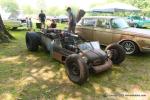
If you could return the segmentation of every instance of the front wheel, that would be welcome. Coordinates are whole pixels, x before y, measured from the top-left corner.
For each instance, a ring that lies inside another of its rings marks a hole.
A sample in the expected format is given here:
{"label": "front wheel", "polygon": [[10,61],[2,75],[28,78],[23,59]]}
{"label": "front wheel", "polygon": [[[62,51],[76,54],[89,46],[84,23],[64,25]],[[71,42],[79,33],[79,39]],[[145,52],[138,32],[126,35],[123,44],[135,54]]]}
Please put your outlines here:
{"label": "front wheel", "polygon": [[138,48],[137,44],[133,43],[135,42],[129,41],[123,41],[121,44],[122,46],[125,50],[126,54],[131,55],[135,54],[139,52],[139,48]]}
{"label": "front wheel", "polygon": [[69,56],[68,56],[66,60],[66,64],[65,65],[67,74],[70,80],[75,83],[81,85],[86,82],[87,79],[89,75],[89,71],[87,65],[83,59],[78,55],[77,54],[73,54]]}
{"label": "front wheel", "polygon": [[113,43],[115,44],[111,44],[106,47],[106,51],[110,59],[112,60],[113,64],[119,64],[124,61],[125,57],[125,51],[121,45],[117,44]]}

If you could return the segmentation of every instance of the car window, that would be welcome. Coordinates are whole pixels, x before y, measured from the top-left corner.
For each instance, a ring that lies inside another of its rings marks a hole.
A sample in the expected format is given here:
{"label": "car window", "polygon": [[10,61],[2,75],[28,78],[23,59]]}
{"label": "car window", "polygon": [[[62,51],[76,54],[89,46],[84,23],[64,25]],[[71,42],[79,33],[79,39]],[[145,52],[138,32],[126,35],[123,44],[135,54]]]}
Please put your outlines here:
{"label": "car window", "polygon": [[83,21],[83,25],[86,26],[95,26],[96,22],[96,19],[84,19]]}
{"label": "car window", "polygon": [[143,19],[139,16],[133,16],[132,18],[136,20],[141,20]]}
{"label": "car window", "polygon": [[131,16],[129,17],[128,18],[128,19],[135,20],[143,20],[142,17],[138,16]]}
{"label": "car window", "polygon": [[118,29],[119,27],[119,29],[128,28],[129,27],[128,23],[123,19],[121,18],[116,18],[111,20],[111,24],[112,28]]}
{"label": "car window", "polygon": [[106,28],[110,28],[110,25],[108,20],[106,19],[98,19],[97,22],[97,26],[96,24],[97,27]]}

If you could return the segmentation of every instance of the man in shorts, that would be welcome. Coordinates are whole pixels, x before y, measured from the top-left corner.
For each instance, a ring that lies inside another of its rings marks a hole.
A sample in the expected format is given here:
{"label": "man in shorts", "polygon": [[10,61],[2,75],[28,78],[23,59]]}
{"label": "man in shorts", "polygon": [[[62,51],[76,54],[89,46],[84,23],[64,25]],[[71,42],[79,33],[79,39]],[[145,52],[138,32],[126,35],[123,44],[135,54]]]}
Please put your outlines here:
{"label": "man in shorts", "polygon": [[43,10],[41,10],[41,13],[39,15],[39,19],[41,23],[41,28],[45,28],[45,24],[46,16],[43,12]]}

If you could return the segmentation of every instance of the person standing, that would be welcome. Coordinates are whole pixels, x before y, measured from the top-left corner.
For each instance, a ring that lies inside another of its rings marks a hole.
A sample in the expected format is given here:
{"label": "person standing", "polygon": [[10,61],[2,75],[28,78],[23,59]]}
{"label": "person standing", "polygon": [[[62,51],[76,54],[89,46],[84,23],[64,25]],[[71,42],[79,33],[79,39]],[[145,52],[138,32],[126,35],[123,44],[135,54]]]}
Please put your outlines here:
{"label": "person standing", "polygon": [[76,21],[75,18],[74,13],[73,15],[72,11],[70,7],[69,6],[66,10],[68,14],[68,20],[69,18],[68,23],[68,30],[70,33],[74,33],[75,34]]}
{"label": "person standing", "polygon": [[26,18],[27,27],[28,31],[31,31],[32,29],[32,22],[31,18],[26,17],[28,18]]}
{"label": "person standing", "polygon": [[26,17],[26,22],[27,28],[29,31],[29,19],[30,18]]}
{"label": "person standing", "polygon": [[46,16],[44,12],[43,11],[42,9],[41,12],[39,15],[39,19],[41,23],[41,28],[45,28],[45,24]]}

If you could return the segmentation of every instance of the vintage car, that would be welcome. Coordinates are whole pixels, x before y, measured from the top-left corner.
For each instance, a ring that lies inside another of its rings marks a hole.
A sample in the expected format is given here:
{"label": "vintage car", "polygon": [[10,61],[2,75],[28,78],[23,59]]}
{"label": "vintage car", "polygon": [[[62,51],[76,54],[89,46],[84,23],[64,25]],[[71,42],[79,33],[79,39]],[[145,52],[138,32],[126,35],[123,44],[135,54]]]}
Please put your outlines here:
{"label": "vintage car", "polygon": [[11,29],[15,30],[19,27],[22,27],[21,21],[14,19],[6,19],[4,18],[3,20],[4,24],[7,29]]}
{"label": "vintage car", "polygon": [[82,37],[83,38],[92,41],[99,41],[101,44],[106,45],[110,44],[111,43],[117,43],[121,45],[122,45],[126,52],[126,54],[135,54],[139,52],[139,51],[144,52],[150,51],[150,30],[146,29],[131,28],[125,20],[125,19],[119,17],[109,16],[93,16],[89,17],[85,17],[81,18],[81,19],[78,23],[76,29],[76,33]]}
{"label": "vintage car", "polygon": [[125,57],[125,52],[121,45],[115,44],[111,44],[107,47],[105,51],[102,50],[98,41],[89,42],[84,40],[77,35],[66,32],[68,31],[64,31],[57,29],[47,29],[49,30],[44,30],[41,32],[27,32],[26,35],[26,44],[29,51],[37,51],[39,47],[39,46],[43,47],[45,51],[49,52],[52,57],[53,58],[64,64],[65,64],[66,71],[68,76],[71,81],[75,83],[80,85],[86,82],[87,78],[88,78],[89,72],[99,73],[108,69],[112,67],[112,64],[119,64],[124,61]]}
{"label": "vintage car", "polygon": [[19,15],[18,15],[11,13],[5,13],[3,12],[2,16],[1,16],[5,26],[7,29],[11,29],[15,30],[20,27],[24,27],[25,26],[26,27],[27,26],[26,23],[26,19]]}
{"label": "vintage car", "polygon": [[139,16],[129,16],[128,18],[127,16],[127,20],[128,24],[132,27],[141,28],[146,28],[150,27],[150,20],[143,18]]}

